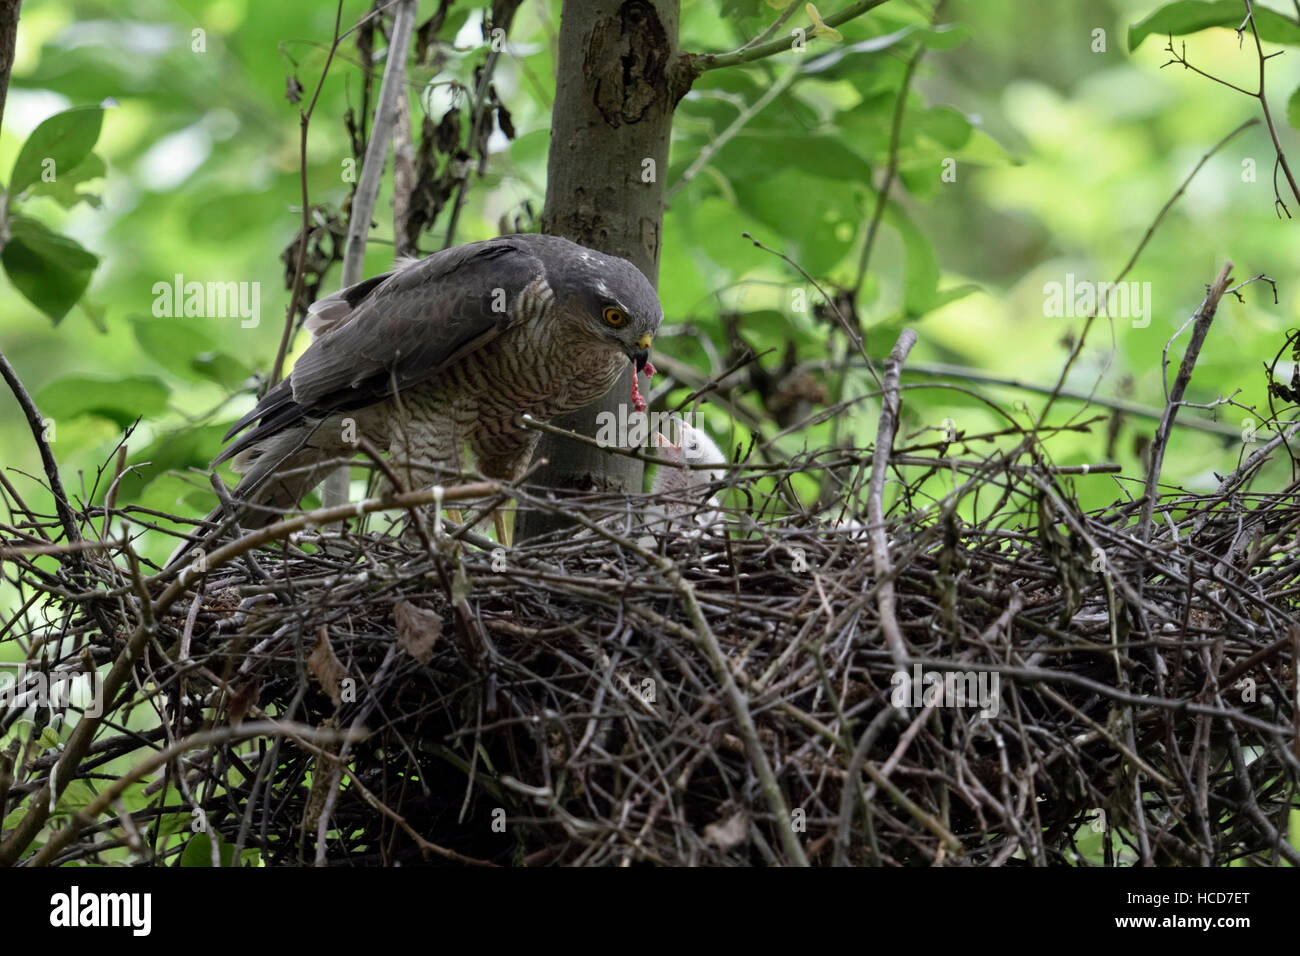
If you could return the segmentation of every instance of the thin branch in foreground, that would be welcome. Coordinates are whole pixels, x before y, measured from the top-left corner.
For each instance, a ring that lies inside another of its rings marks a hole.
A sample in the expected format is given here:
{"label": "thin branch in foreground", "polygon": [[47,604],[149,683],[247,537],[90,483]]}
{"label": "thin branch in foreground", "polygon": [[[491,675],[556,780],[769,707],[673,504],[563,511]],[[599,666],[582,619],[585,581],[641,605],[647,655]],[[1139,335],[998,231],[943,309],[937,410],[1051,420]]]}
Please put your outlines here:
{"label": "thin branch in foreground", "polygon": [[[777,37],[766,41],[752,40],[736,50],[725,53],[682,54],[682,58],[686,69],[693,78],[707,71],[751,62],[792,49],[790,37]],[[823,18],[823,25],[834,28],[884,4],[887,0],[859,0],[849,6]],[[775,24],[768,28],[762,36],[767,36],[785,22],[794,11],[788,7]]]}
{"label": "thin branch in foreground", "polygon": [[895,612],[895,599],[890,558],[884,520],[883,491],[890,464],[893,440],[898,426],[901,403],[898,386],[901,370],[918,337],[914,330],[904,329],[890,353],[885,369],[882,400],[868,491],[868,530],[875,572],[880,584],[877,595],[881,626],[888,648],[897,668],[905,674],[908,655]]}
{"label": "thin branch in foreground", "polygon": [[1164,415],[1157,429],[1151,452],[1151,462],[1148,470],[1145,502],[1139,522],[1139,535],[1144,542],[1150,540],[1153,513],[1157,496],[1156,492],[1165,453],[1173,424],[1187,386],[1191,378],[1203,344],[1217,310],[1219,302],[1228,286],[1232,265],[1229,260],[1223,266],[1196,312],[1192,335],[1182,360],[1178,374],[1169,395]]}
{"label": "thin branch in foreground", "polygon": [[[1117,286],[1128,275],[1153,236],[1156,230],[1196,176],[1212,156],[1246,129],[1258,123],[1256,118],[1242,123],[1222,138],[1203,154],[1193,168],[1158,212],[1127,261],[1113,281],[1111,286]],[[1065,384],[1074,365],[1085,346],[1089,334],[1100,312],[1102,303],[1098,303],[1086,320],[1064,364],[1053,389],[1039,416],[1044,421]],[[1100,375],[1096,383],[1100,386]]]}
{"label": "thin branch in foreground", "polygon": [[37,448],[61,524],[68,541],[75,544],[82,539],[59,474],[57,462],[45,437],[45,424],[40,412],[15,371],[0,350],[0,374],[17,400],[27,421]]}

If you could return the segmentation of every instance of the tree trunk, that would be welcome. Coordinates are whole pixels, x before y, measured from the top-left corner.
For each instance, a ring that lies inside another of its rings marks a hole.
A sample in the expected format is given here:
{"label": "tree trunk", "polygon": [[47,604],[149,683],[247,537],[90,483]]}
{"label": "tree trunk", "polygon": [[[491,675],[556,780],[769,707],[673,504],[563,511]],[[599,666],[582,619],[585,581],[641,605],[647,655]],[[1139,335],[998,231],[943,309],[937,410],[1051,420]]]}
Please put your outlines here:
{"label": "tree trunk", "polygon": [[[657,285],[662,227],[663,203],[673,108],[689,86],[676,51],[680,0],[563,0],[543,230],[629,260]],[[640,491],[641,462],[547,434],[536,454],[550,463],[536,471],[529,481],[556,489]],[[599,412],[617,412],[631,401],[631,365],[601,402],[553,420],[560,427],[594,437]],[[517,521],[517,541],[543,534],[563,525],[557,516],[522,510]]]}
{"label": "tree trunk", "polygon": [[0,121],[2,121],[11,71],[16,53],[16,37],[21,0],[0,0]]}

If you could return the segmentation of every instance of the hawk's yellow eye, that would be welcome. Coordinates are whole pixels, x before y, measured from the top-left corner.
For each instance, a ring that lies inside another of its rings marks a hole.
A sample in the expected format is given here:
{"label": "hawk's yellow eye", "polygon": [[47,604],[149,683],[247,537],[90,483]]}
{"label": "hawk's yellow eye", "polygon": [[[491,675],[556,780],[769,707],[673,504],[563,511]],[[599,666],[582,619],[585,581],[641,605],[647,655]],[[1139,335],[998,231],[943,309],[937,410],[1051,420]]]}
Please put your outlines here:
{"label": "hawk's yellow eye", "polygon": [[606,306],[603,311],[603,317],[605,322],[609,325],[615,327],[621,327],[626,323],[628,318],[626,313],[620,309],[614,306]]}

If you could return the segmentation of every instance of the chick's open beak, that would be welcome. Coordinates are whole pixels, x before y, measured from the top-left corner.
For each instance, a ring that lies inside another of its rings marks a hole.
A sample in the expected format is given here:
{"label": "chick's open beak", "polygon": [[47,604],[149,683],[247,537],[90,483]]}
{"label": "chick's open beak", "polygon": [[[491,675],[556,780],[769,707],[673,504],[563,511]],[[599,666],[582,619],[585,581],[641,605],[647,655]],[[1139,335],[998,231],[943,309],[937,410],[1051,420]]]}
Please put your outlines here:
{"label": "chick's open beak", "polygon": [[652,336],[648,332],[638,340],[636,350],[629,352],[629,356],[634,363],[638,372],[642,371],[649,360],[649,352],[652,341]]}

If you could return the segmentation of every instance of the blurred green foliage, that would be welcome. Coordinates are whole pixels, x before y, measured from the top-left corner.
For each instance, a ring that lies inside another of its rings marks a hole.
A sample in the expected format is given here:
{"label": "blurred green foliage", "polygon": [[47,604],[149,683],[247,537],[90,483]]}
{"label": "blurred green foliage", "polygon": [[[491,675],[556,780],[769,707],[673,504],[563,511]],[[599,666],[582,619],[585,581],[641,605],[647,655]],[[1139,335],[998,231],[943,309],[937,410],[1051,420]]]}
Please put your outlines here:
{"label": "blurred green foliage", "polygon": [[[840,28],[842,43],[812,38],[807,50],[703,75],[680,105],[674,128],[659,286],[668,318],[657,350],[700,371],[718,372],[740,342],[763,351],[766,370],[788,361],[857,403],[843,414],[781,440],[789,455],[839,439],[870,443],[877,413],[867,370],[852,367],[841,384],[832,367],[845,350],[814,289],[788,264],[741,237],[746,231],[854,301],[871,355],[882,359],[905,324],[920,329],[911,367],[942,362],[1042,386],[1054,383],[1083,320],[1045,314],[1045,284],[1112,279],[1164,204],[1208,148],[1260,108],[1255,100],[1180,67],[1163,70],[1169,33],[1194,65],[1250,89],[1259,63],[1229,28],[1242,20],[1236,1],[1094,0],[1041,4],[954,0],[934,27],[930,0],[895,0]],[[105,498],[104,468],[128,427],[132,466],[117,501],[195,515],[213,503],[204,475],[228,423],[251,405],[256,379],[272,366],[288,300],[283,254],[301,227],[298,88],[313,92],[334,31],[333,3],[232,0],[26,0],[0,144],[10,197],[0,341],[46,417],[69,492],[86,502]],[[1068,379],[1074,391],[1162,406],[1161,348],[1196,306],[1225,257],[1243,277],[1264,272],[1278,281],[1278,304],[1261,283],[1223,305],[1187,398],[1205,404],[1227,395],[1264,412],[1267,383],[1262,370],[1296,320],[1295,224],[1274,212],[1272,145],[1261,123],[1211,158],[1151,241],[1130,277],[1152,291],[1151,323],[1101,322]],[[528,227],[543,201],[559,0],[522,7],[494,81],[516,135],[494,131],[486,174],[471,188],[457,242]],[[364,51],[345,41],[327,78],[310,129],[306,176],[312,207],[336,217],[350,194],[347,110],[360,113]],[[969,381],[969,394],[909,373],[900,445],[934,440],[946,421],[971,435],[1006,425],[975,393],[996,399],[1028,426],[1044,399],[1033,392]],[[412,68],[410,98],[416,131],[424,114],[438,120],[482,63],[481,8],[461,1],[452,8],[432,57]],[[1226,434],[1181,427],[1165,464],[1166,480],[1205,490],[1243,454],[1240,408],[1218,409]],[[763,0],[686,0],[680,45],[690,51],[734,50],[777,15]],[[186,281],[260,284],[260,321],[157,315],[155,285]],[[1108,445],[1105,423],[1052,439],[1049,449],[1062,465],[1118,459],[1130,479],[1142,474],[1139,446],[1155,422],[1126,416]],[[4,395],[0,463],[35,508],[52,511],[36,480],[41,467],[26,424]],[[141,782],[123,794],[128,810],[161,800],[161,833],[189,840],[179,865],[210,865],[211,846],[175,790],[148,797]],[[703,419],[725,448],[747,442],[749,423],[777,432],[757,388],[734,389],[735,413],[712,404]],[[909,62],[924,49],[898,128],[897,177],[865,274],[858,273]],[[1299,115],[1300,57],[1270,60],[1268,93],[1278,122]],[[386,178],[365,268],[372,275],[391,265],[391,177]],[[1266,43],[1300,42],[1291,3],[1256,4]],[[1075,480],[1083,504],[1101,506],[1126,493],[1112,477]],[[78,781],[63,795],[55,822],[92,798]],[[440,249],[448,222],[445,209],[421,248]],[[1083,834],[1082,852],[1100,857],[1101,828]],[[156,535],[141,547],[158,559],[171,545]],[[347,0],[344,26],[368,9],[361,0]],[[1064,401],[1052,415],[1061,422],[1079,406]],[[60,172],[51,183],[41,177],[47,157]],[[1213,419],[1216,413],[1186,409],[1184,419]],[[47,728],[50,748],[67,734]],[[1283,126],[1284,148],[1300,142]]]}
{"label": "blurred green foliage", "polygon": [[[840,388],[832,366],[844,348],[814,289],[790,266],[741,237],[743,231],[794,260],[825,286],[850,290],[872,355],[883,359],[904,324],[921,332],[912,364],[949,363],[1038,385],[1053,384],[1083,319],[1045,316],[1045,283],[1112,279],[1177,186],[1212,143],[1259,110],[1256,101],[1178,67],[1166,70],[1165,33],[1180,33],[1190,62],[1249,88],[1258,61],[1228,28],[1230,3],[1087,0],[1070,4],[948,3],[934,28],[932,2],[896,0],[840,27],[843,43],[810,38],[807,49],[704,74],[680,105],[674,129],[660,283],[667,319],[658,352],[717,373],[742,339],[776,369],[785,355],[848,399],[875,388],[865,368],[850,368]],[[226,425],[251,404],[255,379],[272,365],[288,300],[283,253],[300,229],[299,108],[286,93],[315,90],[334,29],[333,3],[28,1],[0,144],[0,167],[29,188],[10,230],[36,248],[61,235],[85,250],[41,299],[25,289],[18,260],[4,284],[3,348],[48,417],[68,488],[83,499],[102,498],[107,482],[96,477],[131,423],[131,463],[118,502],[193,515],[213,503],[204,475]],[[1271,143],[1261,124],[1212,157],[1156,234],[1129,278],[1151,289],[1152,321],[1143,329],[1124,319],[1098,325],[1066,384],[1083,393],[1161,406],[1161,351],[1226,257],[1244,276],[1265,272],[1279,281],[1279,304],[1258,284],[1222,308],[1188,397],[1198,403],[1228,395],[1266,411],[1264,370],[1296,316],[1293,224],[1273,212]],[[493,131],[485,177],[474,180],[455,240],[463,242],[534,224],[543,201],[559,2],[521,7],[494,82],[517,135]],[[346,111],[361,112],[362,52],[345,40],[325,82],[309,134],[307,180],[312,206],[337,217],[350,192]],[[410,96],[415,131],[426,113],[436,122],[484,59],[480,7],[455,3],[433,54],[412,68]],[[947,419],[969,434],[1006,426],[978,397],[909,374],[901,443],[931,441]],[[693,51],[735,49],[777,15],[761,0],[688,0],[682,10],[681,47]],[[1180,428],[1165,467],[1166,478],[1202,490],[1239,460],[1241,409],[1217,409],[1229,434]],[[259,283],[260,321],[155,315],[155,284],[182,281]],[[1154,432],[1153,421],[1126,416],[1108,449],[1105,423],[1050,442],[1059,464],[1115,460],[1140,475],[1139,442]],[[865,274],[858,274],[908,62],[923,47],[899,130],[897,176]],[[838,438],[870,443],[878,408],[869,397],[835,419],[789,437],[781,447],[790,453]],[[21,417],[7,412],[0,422],[5,467],[39,475],[36,453]],[[391,174],[377,208],[366,273],[391,265]],[[1279,123],[1300,80],[1300,61],[1282,56],[1269,62],[1270,96]],[[969,381],[970,390],[994,398],[1029,425],[1042,395]],[[82,156],[62,179],[42,185],[30,158],[56,151],[45,139]],[[717,405],[703,416],[725,447],[748,441],[747,426]],[[1099,506],[1124,494],[1110,476],[1075,481],[1082,503]],[[1265,41],[1292,42],[1294,9],[1260,16]],[[51,137],[50,116],[102,115],[103,128]],[[761,396],[743,386],[730,395],[756,422],[770,418]],[[425,252],[442,247],[447,210],[421,242]],[[32,480],[12,475],[34,506],[45,500]],[[353,0],[343,5],[345,28],[368,8]],[[789,84],[753,116],[751,107],[777,83]],[[155,559],[169,549],[161,539],[142,546]],[[1066,401],[1052,414],[1060,422],[1079,407]]]}

